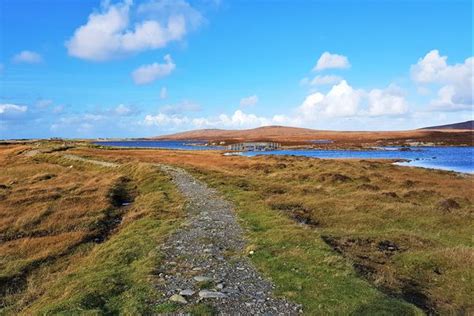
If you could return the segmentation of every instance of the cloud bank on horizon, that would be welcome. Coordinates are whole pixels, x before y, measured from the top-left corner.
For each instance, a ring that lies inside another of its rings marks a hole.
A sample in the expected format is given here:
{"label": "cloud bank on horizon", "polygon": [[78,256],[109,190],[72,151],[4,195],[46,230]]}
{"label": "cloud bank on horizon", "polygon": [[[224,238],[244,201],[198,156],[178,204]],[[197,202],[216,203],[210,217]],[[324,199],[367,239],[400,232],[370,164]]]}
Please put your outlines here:
{"label": "cloud bank on horizon", "polygon": [[[332,25],[314,24],[321,29],[320,40],[308,48],[298,44],[306,41],[304,34],[298,36],[299,25],[293,25],[284,39],[294,44],[280,47],[280,51],[275,50],[282,35],[271,29],[288,8],[303,17],[308,14],[304,3],[276,5],[268,19],[274,23],[255,22],[254,36],[240,29],[242,21],[252,15],[248,10],[250,6],[258,13],[269,13],[266,3],[247,4],[219,1],[152,0],[136,1],[128,0],[112,2],[103,0],[95,9],[80,3],[78,9],[65,11],[72,16],[57,20],[68,32],[51,32],[34,41],[35,30],[29,30],[14,22],[14,16],[22,14],[13,2],[5,5],[13,20],[1,33],[9,41],[9,34],[20,35],[28,31],[29,37],[19,37],[0,55],[0,138],[45,137],[53,136],[80,137],[147,136],[200,128],[249,128],[270,125],[287,125],[322,129],[371,130],[416,128],[427,125],[472,119],[474,58],[467,46],[437,37],[437,30],[408,33],[408,29],[385,31],[394,37],[407,36],[406,41],[424,39],[424,50],[404,45],[399,45],[406,55],[378,48],[377,43],[344,46],[338,39],[327,40]],[[457,30],[470,23],[462,19],[451,25],[450,32],[469,35],[469,30]],[[388,14],[398,13],[383,7],[393,4],[365,4]],[[312,8],[331,11],[327,4],[307,3]],[[41,7],[37,10],[31,9],[30,15],[50,12]],[[455,62],[450,59],[444,51],[455,52]],[[375,30],[369,36],[388,36]],[[446,10],[440,5],[440,16]],[[401,8],[398,14],[407,13]]]}

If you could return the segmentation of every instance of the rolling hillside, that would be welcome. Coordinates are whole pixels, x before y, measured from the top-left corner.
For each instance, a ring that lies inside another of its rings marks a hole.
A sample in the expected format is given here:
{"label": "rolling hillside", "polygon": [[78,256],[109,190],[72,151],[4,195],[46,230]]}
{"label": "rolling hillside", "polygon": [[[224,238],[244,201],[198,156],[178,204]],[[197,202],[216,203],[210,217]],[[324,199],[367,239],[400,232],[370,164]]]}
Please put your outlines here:
{"label": "rolling hillside", "polygon": [[315,140],[332,140],[336,146],[346,145],[351,146],[364,146],[390,144],[401,144],[415,142],[425,142],[452,145],[468,145],[472,144],[472,131],[458,130],[438,130],[424,129],[404,131],[337,131],[317,130],[302,128],[279,126],[267,126],[252,129],[238,130],[208,129],[196,130],[173,134],[160,136],[151,138],[154,140],[187,140],[234,143],[244,141],[276,141],[285,144],[308,144]]}

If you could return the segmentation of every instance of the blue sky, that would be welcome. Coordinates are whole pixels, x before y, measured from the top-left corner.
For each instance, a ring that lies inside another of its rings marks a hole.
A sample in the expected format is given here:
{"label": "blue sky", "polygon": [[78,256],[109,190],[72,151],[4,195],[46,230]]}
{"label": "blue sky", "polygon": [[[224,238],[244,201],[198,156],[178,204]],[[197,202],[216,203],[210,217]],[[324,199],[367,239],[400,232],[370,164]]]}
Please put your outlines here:
{"label": "blue sky", "polygon": [[237,129],[271,125],[287,125],[324,129],[353,130],[399,130],[472,119],[473,96],[472,1],[282,1],[244,1],[216,0],[184,1],[142,0],[104,1],[2,0],[0,4],[0,138],[75,137],[129,137],[150,136],[200,128],[220,128]]}

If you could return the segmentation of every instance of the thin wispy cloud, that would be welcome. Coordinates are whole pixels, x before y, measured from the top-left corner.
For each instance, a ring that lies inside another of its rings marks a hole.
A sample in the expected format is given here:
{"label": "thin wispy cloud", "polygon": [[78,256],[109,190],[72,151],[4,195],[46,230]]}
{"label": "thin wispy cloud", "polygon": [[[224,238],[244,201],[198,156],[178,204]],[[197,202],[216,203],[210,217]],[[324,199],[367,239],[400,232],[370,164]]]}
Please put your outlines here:
{"label": "thin wispy cloud", "polygon": [[160,110],[162,113],[170,115],[180,114],[190,112],[198,112],[202,110],[202,107],[198,104],[194,102],[188,100],[184,100],[176,104],[163,106]]}
{"label": "thin wispy cloud", "polygon": [[33,51],[24,50],[13,56],[12,61],[15,63],[20,63],[37,64],[42,62],[43,60],[42,56],[40,54]]}
{"label": "thin wispy cloud", "polygon": [[160,96],[159,94],[160,99],[166,99],[168,96],[168,91],[166,87],[162,87],[160,90]]}
{"label": "thin wispy cloud", "polygon": [[0,104],[0,114],[6,115],[10,114],[23,113],[27,111],[28,107],[23,105],[19,105],[6,103],[2,103],[4,104]]}
{"label": "thin wispy cloud", "polygon": [[176,67],[170,55],[166,55],[164,58],[164,63],[157,63],[157,62],[150,64],[141,66],[132,72],[132,77],[135,84],[140,85],[148,84],[158,79],[165,77],[169,75],[173,72]]}
{"label": "thin wispy cloud", "polygon": [[321,55],[312,71],[318,71],[328,69],[343,69],[348,68],[351,66],[347,57],[343,55],[335,54],[326,51]]}
{"label": "thin wispy cloud", "polygon": [[259,101],[259,99],[257,95],[250,95],[252,96],[245,97],[240,100],[240,106],[243,107],[255,106]]}

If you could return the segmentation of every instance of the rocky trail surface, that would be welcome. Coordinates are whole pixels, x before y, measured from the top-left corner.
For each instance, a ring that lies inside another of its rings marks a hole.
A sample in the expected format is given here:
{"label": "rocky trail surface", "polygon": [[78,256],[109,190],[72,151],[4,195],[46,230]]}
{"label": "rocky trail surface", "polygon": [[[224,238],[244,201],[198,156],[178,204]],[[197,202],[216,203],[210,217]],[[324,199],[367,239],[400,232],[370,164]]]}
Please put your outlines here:
{"label": "rocky trail surface", "polygon": [[159,269],[158,274],[157,289],[164,295],[159,304],[171,301],[184,307],[201,302],[212,306],[218,314],[228,314],[253,315],[257,314],[272,315],[296,315],[302,312],[301,306],[272,295],[273,285],[257,272],[249,260],[243,253],[245,243],[242,230],[235,217],[232,205],[223,199],[213,190],[194,178],[184,170],[168,166],[161,166],[162,170],[171,176],[177,187],[187,200],[187,222],[167,240],[161,248],[164,258],[164,264]]}

